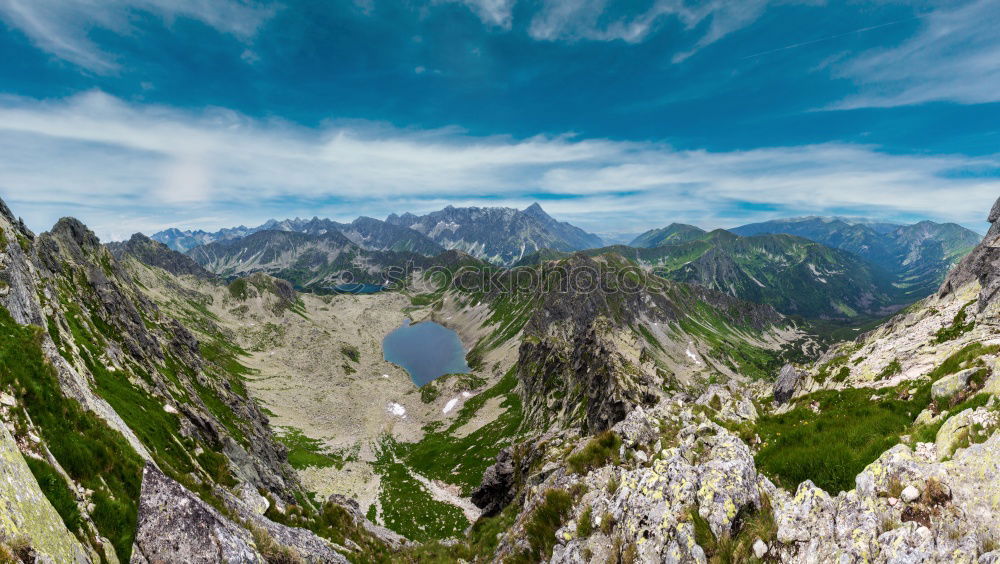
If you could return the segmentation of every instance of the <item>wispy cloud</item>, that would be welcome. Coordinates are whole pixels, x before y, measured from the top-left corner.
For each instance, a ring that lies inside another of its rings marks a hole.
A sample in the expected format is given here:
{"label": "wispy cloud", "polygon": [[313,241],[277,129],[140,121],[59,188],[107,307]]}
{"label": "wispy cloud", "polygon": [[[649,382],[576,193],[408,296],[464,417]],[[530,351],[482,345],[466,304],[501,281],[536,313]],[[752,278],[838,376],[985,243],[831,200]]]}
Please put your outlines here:
{"label": "wispy cloud", "polygon": [[947,101],[970,104],[1000,101],[1000,19],[1000,5],[994,0],[976,0],[946,6],[921,16],[922,26],[916,35],[895,48],[867,53],[847,63],[840,71],[841,75],[855,81],[860,86],[860,93],[845,100],[838,106],[842,108],[899,106],[935,101]]}
{"label": "wispy cloud", "polygon": [[539,40],[588,40],[605,41],[620,40],[632,43],[643,41],[665,20],[676,19],[686,31],[697,38],[689,49],[674,56],[674,61],[679,62],[725,36],[750,24],[762,14],[769,4],[768,0],[743,0],[739,2],[730,2],[722,0],[694,3],[677,0],[657,0],[644,11],[613,16],[609,12],[619,7],[604,0],[545,0],[542,9],[533,17],[529,32],[532,37]]}
{"label": "wispy cloud", "polygon": [[358,122],[308,129],[275,120],[258,121],[221,108],[193,114],[165,107],[130,105],[98,91],[59,102],[0,97],[0,194],[37,229],[44,229],[60,215],[75,214],[92,225],[102,237],[121,238],[136,230],[152,231],[171,225],[210,227],[253,222],[284,213],[328,215],[344,219],[359,214],[383,215],[393,211],[424,211],[446,204],[523,205],[538,197],[554,212],[595,230],[636,230],[680,220],[718,227],[764,216],[760,209],[780,210],[783,214],[846,212],[872,216],[913,215],[977,225],[1000,190],[1000,177],[975,172],[999,169],[1000,159],[993,157],[891,155],[863,145],[829,144],[730,152],[680,151],[663,144],[544,135],[525,139],[469,136],[458,130],[413,131]]}
{"label": "wispy cloud", "polygon": [[435,0],[439,3],[459,3],[468,6],[480,19],[485,24],[509,30],[512,26],[512,13],[515,0]]}
{"label": "wispy cloud", "polygon": [[[656,0],[640,9],[604,0],[542,0],[536,11],[529,11],[528,33],[531,38],[540,41],[612,41],[619,40],[629,43],[638,43],[644,41],[655,32],[658,26],[670,20],[677,21],[689,36],[692,43],[685,51],[675,54],[674,61],[680,62],[707,46],[733,32],[752,24],[774,0],[743,0],[736,2],[713,0],[702,2],[691,2],[683,0]],[[439,3],[459,3],[467,5],[485,24],[508,30],[512,29],[514,0],[435,0]]]}
{"label": "wispy cloud", "polygon": [[57,57],[97,73],[113,73],[120,65],[115,56],[101,49],[90,37],[94,30],[105,30],[121,35],[133,34],[136,18],[141,12],[162,18],[167,25],[177,18],[188,18],[197,20],[220,31],[244,40],[251,38],[260,26],[272,14],[272,9],[252,3],[237,0],[0,0],[0,18],[11,27],[19,29],[41,49]]}

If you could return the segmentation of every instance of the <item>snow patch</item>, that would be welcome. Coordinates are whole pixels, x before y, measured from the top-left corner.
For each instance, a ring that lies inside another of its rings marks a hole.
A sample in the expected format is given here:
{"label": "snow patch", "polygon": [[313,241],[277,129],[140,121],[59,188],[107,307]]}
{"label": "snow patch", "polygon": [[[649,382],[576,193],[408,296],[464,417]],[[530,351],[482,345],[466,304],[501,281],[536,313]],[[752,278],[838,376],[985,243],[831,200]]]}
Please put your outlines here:
{"label": "snow patch", "polygon": [[690,348],[687,348],[685,352],[687,356],[693,360],[696,364],[700,365],[702,363],[701,362],[697,355],[693,352],[692,352]]}
{"label": "snow patch", "polygon": [[449,413],[457,404],[460,398],[454,398],[449,400],[445,406],[442,411],[445,414]]}
{"label": "snow patch", "polygon": [[813,263],[807,263],[808,268],[810,269],[812,273],[816,278],[816,279],[822,283],[827,283],[827,279],[823,277],[821,272],[817,268]]}
{"label": "snow patch", "polygon": [[387,407],[387,411],[392,415],[402,418],[406,418],[406,411],[405,407],[398,403],[394,402],[390,402]]}

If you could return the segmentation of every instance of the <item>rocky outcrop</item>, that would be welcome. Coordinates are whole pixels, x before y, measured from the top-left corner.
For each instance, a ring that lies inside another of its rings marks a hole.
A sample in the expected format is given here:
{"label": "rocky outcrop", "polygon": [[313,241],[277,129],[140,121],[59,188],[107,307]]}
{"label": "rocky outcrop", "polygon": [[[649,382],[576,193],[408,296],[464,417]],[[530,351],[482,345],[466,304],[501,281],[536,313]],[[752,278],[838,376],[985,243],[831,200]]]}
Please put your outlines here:
{"label": "rocky outcrop", "polygon": [[[517,373],[529,421],[538,426],[579,426],[588,434],[609,429],[635,408],[656,405],[662,389],[672,383],[669,366],[674,366],[687,378],[707,365],[697,353],[700,327],[710,324],[735,332],[763,334],[784,319],[772,307],[749,303],[705,288],[670,282],[641,272],[615,254],[593,258],[578,253],[565,260],[538,267],[537,276],[545,282],[527,307],[534,311],[526,323],[519,351]],[[724,348],[712,352],[725,355]]]}
{"label": "rocky outcrop", "polygon": [[[647,410],[637,410],[621,423],[621,430],[630,436],[622,452],[631,453],[635,462],[599,468],[582,475],[572,473],[554,463],[543,465],[542,478],[528,477],[524,514],[505,536],[498,550],[499,558],[525,550],[524,530],[533,509],[550,489],[583,492],[557,532],[551,562],[564,563],[585,561],[584,554],[614,562],[623,543],[631,543],[635,562],[705,562],[707,547],[699,546],[692,515],[696,514],[716,537],[737,535],[745,517],[761,509],[765,494],[776,488],[756,472],[750,449],[731,433],[671,401]],[[578,523],[585,518],[592,520],[591,530],[600,531],[583,538],[578,537]],[[660,430],[669,427],[680,431],[664,435]]]}
{"label": "rocky outcrop", "polygon": [[550,562],[612,561],[626,553],[640,562],[704,562],[723,550],[720,539],[742,551],[735,561],[746,561],[752,555],[769,562],[993,562],[999,553],[991,552],[997,541],[995,523],[1000,514],[1000,433],[980,443],[958,449],[943,463],[933,444],[896,445],[859,473],[853,490],[832,495],[807,480],[789,491],[777,486],[757,471],[751,449],[731,432],[711,422],[677,396],[650,409],[634,411],[614,429],[623,435],[620,465],[612,465],[610,459],[583,474],[572,473],[561,461],[567,445],[555,440],[545,460],[524,480],[522,513],[500,541],[498,558],[529,552],[529,529],[533,513],[552,489],[571,495],[571,507],[560,519]]}
{"label": "rocky outcrop", "polygon": [[773,391],[774,401],[779,404],[789,401],[794,395],[804,375],[791,364],[786,364],[782,369],[773,387]]}
{"label": "rocky outcrop", "polygon": [[471,498],[473,503],[482,510],[484,516],[488,517],[498,514],[501,510],[512,502],[516,494],[515,472],[513,457],[509,448],[504,448],[497,456],[496,463],[489,467],[484,474],[480,486],[472,492]]}
{"label": "rocky outcrop", "polygon": [[[316,563],[347,563],[347,559],[337,551],[332,543],[317,536],[307,529],[287,526],[267,519],[263,514],[268,509],[268,502],[248,485],[244,484],[241,488],[242,497],[222,488],[216,488],[216,495],[221,499],[232,516],[239,521],[239,527],[251,530],[258,550],[264,552],[268,550],[260,544],[265,544],[280,547],[274,552],[289,554],[303,562]],[[265,554],[267,561],[274,561],[273,555]],[[348,551],[343,546],[339,550]]]}
{"label": "rocky outcrop", "polygon": [[214,275],[206,270],[188,256],[175,251],[171,249],[162,243],[153,240],[140,233],[135,233],[128,241],[108,243],[107,247],[119,262],[129,255],[145,265],[160,268],[177,276],[188,275],[207,280],[214,278]]}
{"label": "rocky outcrop", "polygon": [[357,501],[337,494],[333,494],[328,498],[328,502],[336,505],[347,511],[354,525],[362,528],[369,534],[380,541],[387,546],[393,549],[398,549],[409,545],[409,541],[404,537],[386,528],[373,523],[363,514]]}
{"label": "rocky outcrop", "polygon": [[37,562],[84,563],[92,562],[92,558],[76,538],[66,527],[60,516],[45,497],[5,425],[0,424],[0,501],[0,542],[20,542],[28,548]]}
{"label": "rocky outcrop", "polygon": [[979,282],[981,289],[978,300],[978,308],[980,312],[984,311],[990,303],[996,301],[1000,292],[1000,199],[999,197],[987,217],[991,227],[983,241],[950,272],[938,292],[938,297],[942,298],[956,291],[966,284],[974,280]]}
{"label": "rocky outcrop", "polygon": [[480,486],[472,492],[471,498],[473,503],[482,510],[482,516],[489,517],[497,514],[514,500],[517,490],[517,485],[516,481],[518,472],[515,468],[515,461],[511,448],[503,448],[497,456],[496,463],[489,467],[484,474]]}
{"label": "rocky outcrop", "polygon": [[258,551],[251,534],[245,529],[235,524],[182,486],[169,478],[151,464],[147,464],[143,472],[143,481],[134,551],[132,561],[138,563],[173,562],[203,563],[207,564],[219,562],[264,563],[265,559]]}

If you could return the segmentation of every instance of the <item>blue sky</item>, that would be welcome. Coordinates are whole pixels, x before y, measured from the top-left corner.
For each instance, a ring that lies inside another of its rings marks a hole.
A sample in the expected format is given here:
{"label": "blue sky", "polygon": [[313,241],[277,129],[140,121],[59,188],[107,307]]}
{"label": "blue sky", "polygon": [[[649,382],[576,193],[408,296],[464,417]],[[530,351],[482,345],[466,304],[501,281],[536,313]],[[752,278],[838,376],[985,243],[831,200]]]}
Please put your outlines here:
{"label": "blue sky", "polygon": [[46,230],[60,215],[78,216],[106,240],[168,227],[212,228],[297,215],[344,219],[457,205],[527,205],[536,199],[553,215],[597,232],[636,232],[680,221],[713,228],[790,215],[845,214],[909,221],[923,218],[959,222],[983,232],[985,212],[1000,193],[1000,7],[997,1],[899,2],[603,0],[262,1],[196,0],[0,0],[0,196],[36,230]]}

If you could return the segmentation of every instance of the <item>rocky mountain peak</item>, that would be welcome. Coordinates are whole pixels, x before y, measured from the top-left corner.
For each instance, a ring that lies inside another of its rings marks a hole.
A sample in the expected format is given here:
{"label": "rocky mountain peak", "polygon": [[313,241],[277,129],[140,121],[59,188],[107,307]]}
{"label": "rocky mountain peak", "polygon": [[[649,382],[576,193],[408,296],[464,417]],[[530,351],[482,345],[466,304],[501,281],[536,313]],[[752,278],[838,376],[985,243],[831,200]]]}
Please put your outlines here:
{"label": "rocky mountain peak", "polygon": [[535,202],[528,207],[523,210],[523,213],[527,214],[540,219],[547,220],[552,220],[551,216],[548,215],[540,205],[539,203]]}
{"label": "rocky mountain peak", "polygon": [[57,222],[53,227],[50,232],[53,237],[58,238],[66,242],[71,242],[83,250],[93,250],[100,247],[100,242],[97,236],[79,220],[71,217],[64,217]]}
{"label": "rocky mountain peak", "polygon": [[107,247],[116,260],[121,261],[128,255],[148,266],[157,267],[176,275],[190,275],[203,279],[211,279],[215,276],[203,268],[188,256],[175,251],[163,244],[137,232],[127,242],[117,242],[109,243]]}

